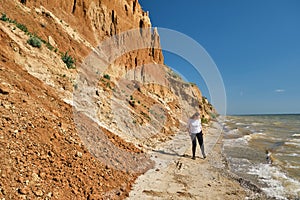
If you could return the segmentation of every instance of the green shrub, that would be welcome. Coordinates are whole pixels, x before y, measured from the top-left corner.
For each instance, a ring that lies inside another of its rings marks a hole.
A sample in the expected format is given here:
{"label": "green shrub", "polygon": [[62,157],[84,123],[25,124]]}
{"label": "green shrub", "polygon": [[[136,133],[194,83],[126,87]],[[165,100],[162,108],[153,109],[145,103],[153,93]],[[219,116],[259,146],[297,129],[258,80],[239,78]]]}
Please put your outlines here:
{"label": "green shrub", "polygon": [[129,100],[129,104],[133,107],[135,107],[135,101],[133,100]]}
{"label": "green shrub", "polygon": [[74,63],[75,65],[75,59],[70,56],[69,54],[68,56],[68,52],[64,52],[66,53],[62,55],[62,59],[65,64],[66,64],[68,69],[73,69],[75,68]]}
{"label": "green shrub", "polygon": [[208,124],[208,119],[203,117],[202,119],[201,117],[201,122],[205,124]]}
{"label": "green shrub", "polygon": [[203,96],[202,97],[202,103],[205,104],[207,100],[207,98]]}
{"label": "green shrub", "polygon": [[8,18],[8,22],[11,23],[15,24],[16,25],[18,23],[16,22],[18,21],[14,20]]}
{"label": "green shrub", "polygon": [[51,52],[54,48],[50,43],[47,42],[45,43],[47,47]]}
{"label": "green shrub", "polygon": [[107,74],[106,73],[103,77],[106,79],[110,80],[110,76]]}
{"label": "green shrub", "polygon": [[22,24],[18,23],[16,23],[17,28],[18,28],[23,31],[23,32],[28,33],[28,30],[26,26]]}
{"label": "green shrub", "polygon": [[2,12],[2,15],[0,19],[1,20],[7,22],[5,21],[9,21],[9,19],[4,12],[3,14]]}
{"label": "green shrub", "polygon": [[77,84],[73,84],[73,87],[76,91],[78,88],[78,84],[76,83]]}
{"label": "green shrub", "polygon": [[2,13],[2,15],[0,19],[0,20],[11,23],[16,25],[17,29],[18,28],[27,34],[29,33],[27,27],[24,25],[19,23],[15,20],[13,20],[7,17],[5,13]]}
{"label": "green shrub", "polygon": [[34,47],[40,48],[42,43],[40,39],[37,37],[34,36],[30,37],[27,41],[27,43]]}
{"label": "green shrub", "polygon": [[213,119],[216,119],[217,118],[217,114],[213,113],[210,113],[210,117]]}

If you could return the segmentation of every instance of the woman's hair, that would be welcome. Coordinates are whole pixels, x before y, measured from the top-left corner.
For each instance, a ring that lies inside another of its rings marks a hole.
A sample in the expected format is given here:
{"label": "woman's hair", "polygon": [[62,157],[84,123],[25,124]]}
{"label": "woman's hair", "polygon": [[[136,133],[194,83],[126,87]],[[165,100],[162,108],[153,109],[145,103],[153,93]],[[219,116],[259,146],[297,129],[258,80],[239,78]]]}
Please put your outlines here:
{"label": "woman's hair", "polygon": [[194,118],[200,116],[200,114],[201,113],[197,112],[193,114],[191,118]]}

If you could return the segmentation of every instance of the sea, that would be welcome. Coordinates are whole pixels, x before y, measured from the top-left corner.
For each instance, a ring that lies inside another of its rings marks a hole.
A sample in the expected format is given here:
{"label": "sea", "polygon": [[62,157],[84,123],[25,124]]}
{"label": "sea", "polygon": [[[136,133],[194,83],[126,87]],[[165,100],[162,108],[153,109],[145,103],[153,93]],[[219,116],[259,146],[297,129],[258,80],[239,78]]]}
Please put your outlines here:
{"label": "sea", "polygon": [[[273,199],[300,199],[300,115],[258,115],[236,116],[228,116],[223,120],[224,134],[224,142],[223,151],[228,161],[230,170],[237,175],[251,182],[256,185],[269,197]],[[271,164],[266,161],[266,150],[270,150],[273,161]]]}

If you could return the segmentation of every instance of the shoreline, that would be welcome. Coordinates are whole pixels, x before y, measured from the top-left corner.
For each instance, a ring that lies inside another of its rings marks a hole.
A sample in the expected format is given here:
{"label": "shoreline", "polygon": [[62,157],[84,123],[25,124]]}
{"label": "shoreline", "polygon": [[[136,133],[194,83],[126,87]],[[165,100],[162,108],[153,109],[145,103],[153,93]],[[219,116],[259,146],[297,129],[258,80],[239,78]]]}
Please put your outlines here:
{"label": "shoreline", "polygon": [[253,196],[246,199],[270,199],[260,188],[259,186],[249,180],[246,179],[240,176],[239,176],[231,171],[229,165],[227,158],[225,155],[225,153],[223,151],[223,146],[220,152],[223,160],[224,160],[225,164],[226,167],[222,170],[220,170],[220,173],[225,176],[229,178],[233,181],[235,181],[239,183],[241,187],[243,187],[248,194],[249,196]]}
{"label": "shoreline", "polygon": [[223,145],[222,138],[224,134],[220,134],[220,123],[216,122],[212,122],[209,127],[205,127],[204,130],[206,133],[204,140],[205,144],[205,149],[207,153],[207,158],[203,159],[200,155],[199,144],[197,147],[196,155],[196,160],[191,160],[191,143],[187,133],[179,133],[170,140],[162,144],[157,145],[155,148],[148,152],[151,156],[151,158],[156,164],[154,168],[149,170],[144,174],[138,177],[133,185],[129,195],[128,200],[135,199],[197,199],[201,198],[208,199],[266,199],[264,193],[256,186],[250,182],[230,172],[227,159],[222,151]]}
{"label": "shoreline", "polygon": [[[297,153],[299,150],[297,141],[298,139],[297,131],[299,126],[299,115],[292,116],[290,115],[264,115],[262,116],[229,116],[222,120],[224,127],[224,146],[223,151],[228,161],[230,171],[234,173],[231,177],[254,190],[261,189],[267,199],[298,199],[300,194],[299,172],[299,161],[297,158]],[[268,163],[266,159],[266,149],[272,149],[273,163]]]}

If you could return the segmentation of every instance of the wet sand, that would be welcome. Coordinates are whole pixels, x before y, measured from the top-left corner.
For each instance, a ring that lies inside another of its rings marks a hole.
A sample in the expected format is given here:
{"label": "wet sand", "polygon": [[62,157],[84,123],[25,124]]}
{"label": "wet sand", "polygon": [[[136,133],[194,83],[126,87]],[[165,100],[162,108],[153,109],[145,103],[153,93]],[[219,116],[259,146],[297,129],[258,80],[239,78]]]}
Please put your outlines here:
{"label": "wet sand", "polygon": [[[238,177],[236,177],[228,171],[227,163],[222,154],[222,131],[221,127],[217,122],[213,122],[209,127],[204,128],[205,135],[204,137],[205,149],[207,156],[206,160],[202,158],[201,152],[198,144],[196,152],[196,160],[191,159],[191,143],[190,138],[186,132],[179,133],[169,141],[156,146],[156,147],[148,152],[156,163],[155,167],[139,177],[136,181],[127,199],[201,199],[264,199],[259,192],[248,189],[247,184]],[[247,187],[240,186],[243,185]]]}

